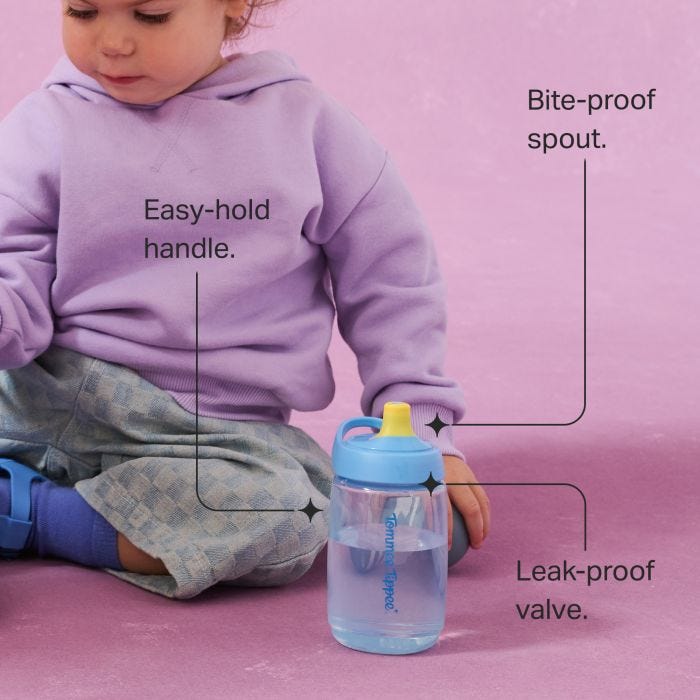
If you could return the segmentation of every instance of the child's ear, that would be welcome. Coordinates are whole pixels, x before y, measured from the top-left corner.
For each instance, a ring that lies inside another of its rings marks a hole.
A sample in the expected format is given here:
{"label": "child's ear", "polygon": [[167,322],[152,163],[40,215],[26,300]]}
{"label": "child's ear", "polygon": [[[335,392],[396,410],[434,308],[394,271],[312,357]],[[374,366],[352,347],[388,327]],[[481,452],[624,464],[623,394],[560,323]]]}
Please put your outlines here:
{"label": "child's ear", "polygon": [[235,20],[243,16],[248,5],[247,0],[223,0],[226,6],[225,13],[228,18]]}
{"label": "child's ear", "polygon": [[237,36],[240,32],[245,23],[246,12],[248,8],[248,4],[247,0],[218,0],[224,3],[225,7],[226,26],[225,30],[224,41],[228,40],[232,37]]}

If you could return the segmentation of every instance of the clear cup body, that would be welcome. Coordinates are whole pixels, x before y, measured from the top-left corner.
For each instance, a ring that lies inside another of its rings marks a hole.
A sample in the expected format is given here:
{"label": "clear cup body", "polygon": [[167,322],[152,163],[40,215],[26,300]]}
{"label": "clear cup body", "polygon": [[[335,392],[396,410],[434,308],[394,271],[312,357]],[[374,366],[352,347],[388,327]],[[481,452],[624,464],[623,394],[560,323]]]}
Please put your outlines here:
{"label": "clear cup body", "polygon": [[423,485],[368,484],[336,476],[332,485],[328,550],[328,619],[334,638],[345,646],[367,652],[390,654],[405,654],[423,651],[435,643],[444,625],[447,575],[447,508],[449,504],[445,485],[441,485],[430,491]]}

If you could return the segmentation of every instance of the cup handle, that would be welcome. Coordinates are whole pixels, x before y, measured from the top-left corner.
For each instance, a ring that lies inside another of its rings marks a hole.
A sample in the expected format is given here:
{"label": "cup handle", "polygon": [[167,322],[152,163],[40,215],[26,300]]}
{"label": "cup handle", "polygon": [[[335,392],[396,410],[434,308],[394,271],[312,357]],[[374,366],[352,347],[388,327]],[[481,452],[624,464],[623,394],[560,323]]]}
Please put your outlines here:
{"label": "cup handle", "polygon": [[350,419],[341,424],[336,434],[336,441],[341,442],[349,431],[357,427],[370,427],[380,430],[382,426],[382,419],[369,416],[363,416]]}

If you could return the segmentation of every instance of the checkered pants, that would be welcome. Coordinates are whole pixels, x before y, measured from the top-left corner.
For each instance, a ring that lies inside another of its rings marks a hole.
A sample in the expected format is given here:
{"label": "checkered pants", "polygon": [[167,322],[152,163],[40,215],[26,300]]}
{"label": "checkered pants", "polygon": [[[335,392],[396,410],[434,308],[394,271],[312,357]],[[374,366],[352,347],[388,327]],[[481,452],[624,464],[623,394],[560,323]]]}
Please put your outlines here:
{"label": "checkered pants", "polygon": [[[150,591],[172,598],[189,598],[218,583],[234,585],[271,586],[291,582],[305,574],[324,545],[328,534],[327,508],[332,476],[329,456],[304,431],[288,425],[255,421],[233,421],[199,417],[198,461],[195,457],[195,416],[178,405],[172,397],[125,368],[54,346],[26,367],[0,372],[0,454],[27,464],[58,484],[75,487],[82,497],[133,544],[151,556],[162,560],[171,575],[145,575],[106,569],[109,573]],[[299,512],[310,503],[322,512]]]}

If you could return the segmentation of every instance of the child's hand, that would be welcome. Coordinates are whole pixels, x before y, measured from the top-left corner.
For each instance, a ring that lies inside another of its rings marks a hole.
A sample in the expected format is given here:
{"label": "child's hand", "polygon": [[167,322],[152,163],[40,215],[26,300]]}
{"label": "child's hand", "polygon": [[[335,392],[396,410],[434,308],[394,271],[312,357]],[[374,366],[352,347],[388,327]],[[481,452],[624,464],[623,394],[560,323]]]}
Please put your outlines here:
{"label": "child's hand", "polygon": [[[490,529],[490,507],[489,500],[482,486],[448,486],[449,499],[463,516],[467,527],[471,548],[479,548],[482,544]],[[479,482],[468,465],[457,457],[453,456],[444,456],[445,477],[444,481],[448,483]],[[448,549],[452,547],[452,541],[453,521],[452,508],[448,507]]]}

